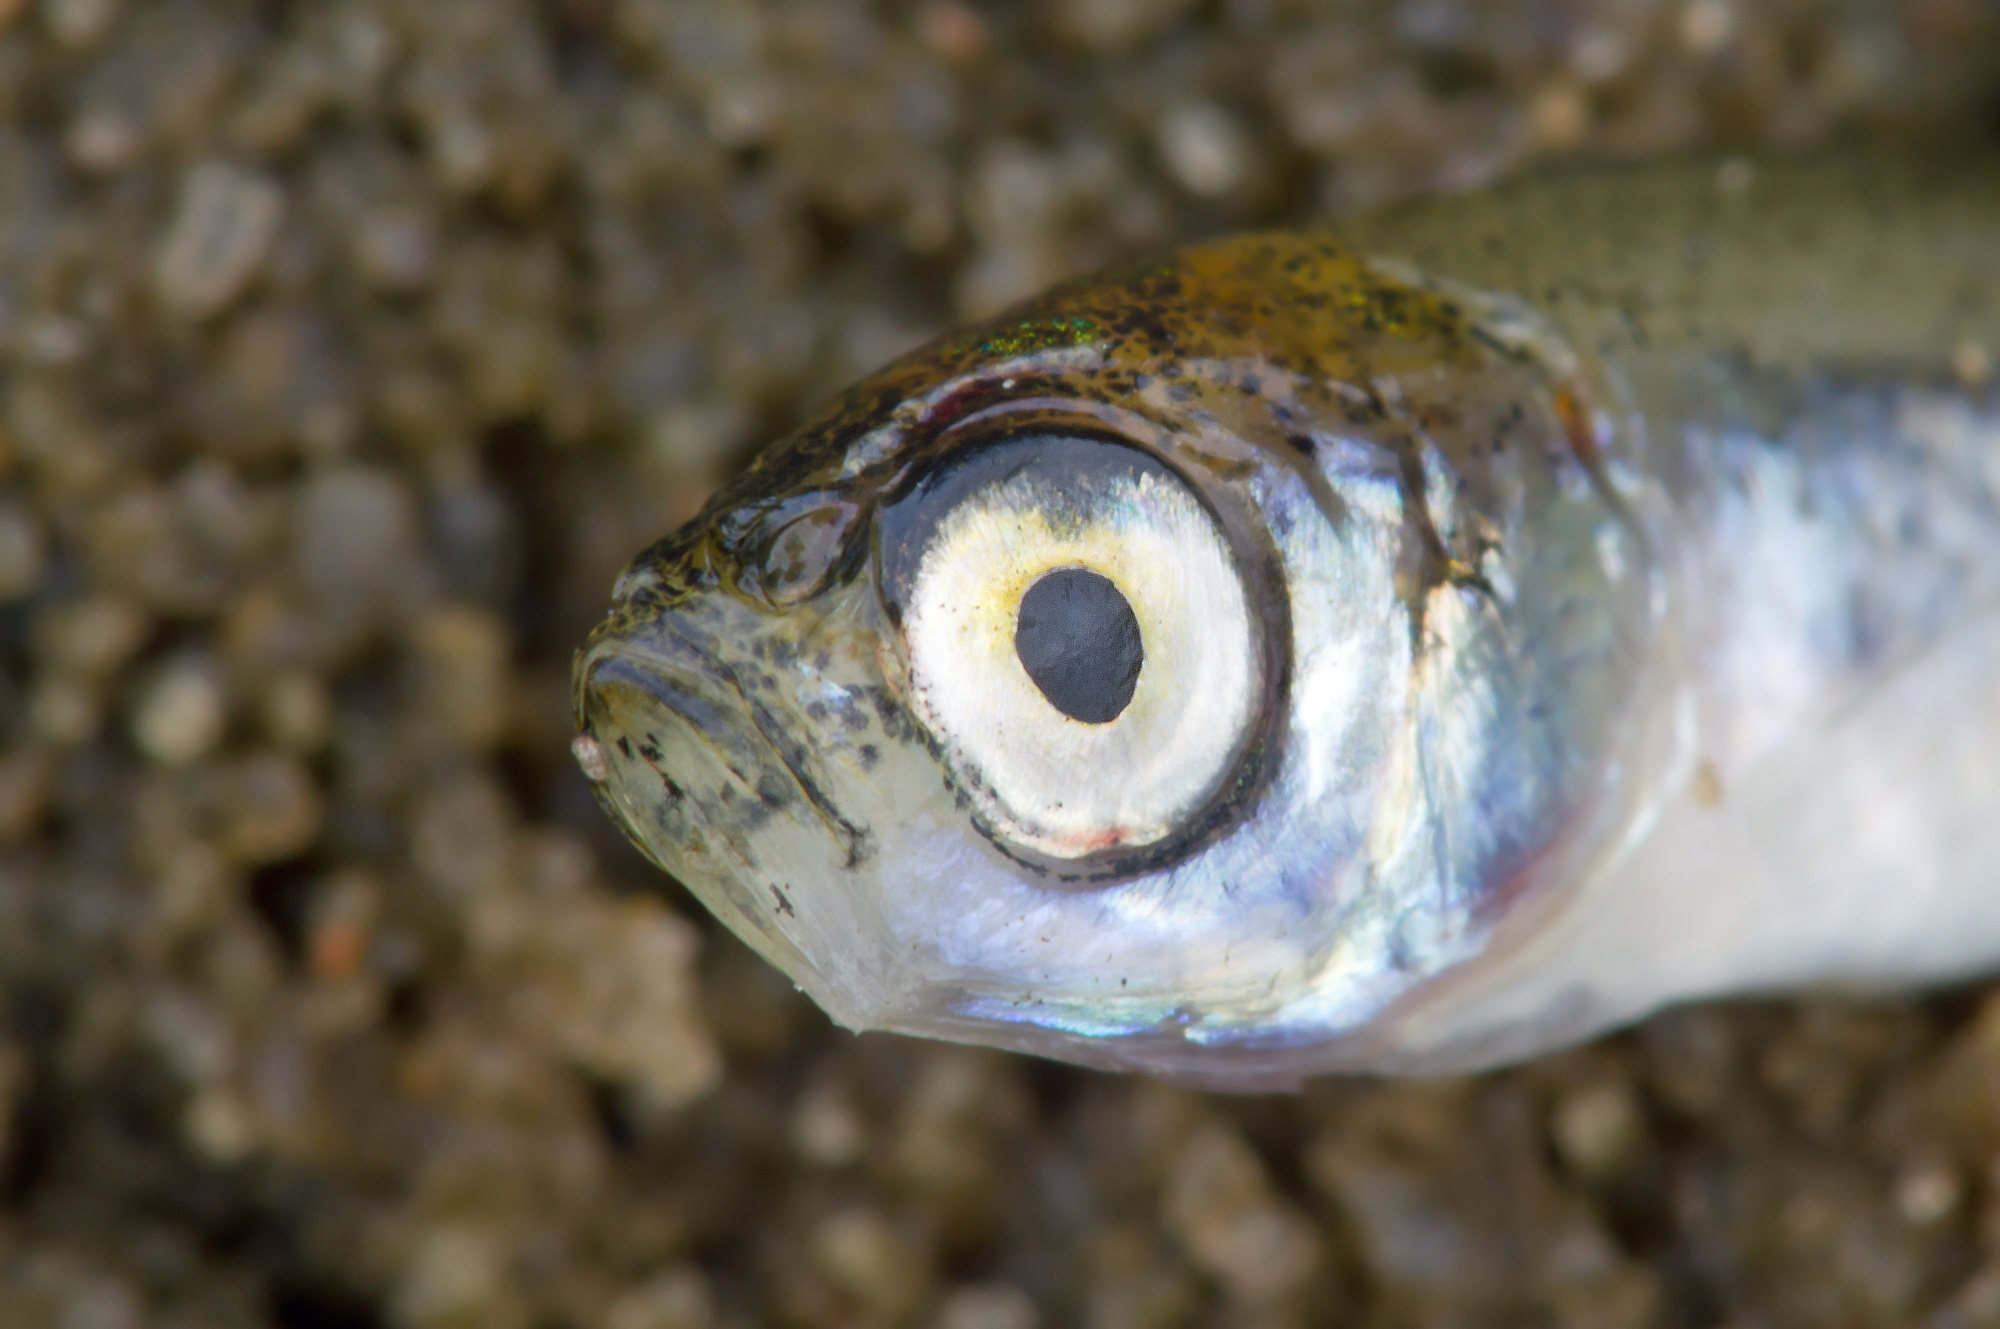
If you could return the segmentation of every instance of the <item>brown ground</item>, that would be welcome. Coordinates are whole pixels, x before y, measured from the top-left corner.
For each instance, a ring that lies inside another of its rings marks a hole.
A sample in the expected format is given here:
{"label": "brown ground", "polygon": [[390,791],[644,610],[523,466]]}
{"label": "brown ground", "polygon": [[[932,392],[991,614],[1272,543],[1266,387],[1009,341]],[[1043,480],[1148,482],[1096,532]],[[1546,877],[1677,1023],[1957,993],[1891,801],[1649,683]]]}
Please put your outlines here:
{"label": "brown ground", "polygon": [[1517,1073],[1424,1086],[1328,1083],[1300,1099],[1225,1100],[995,1056],[839,1033],[616,840],[567,760],[566,667],[624,557],[692,511],[719,473],[835,387],[929,332],[1107,256],[1202,233],[1487,179],[1541,154],[1820,140],[1851,124],[1965,124],[2000,82],[2000,9],[1989,0],[1346,0],[0,0],[0,1247],[0,1325],[67,1329],[836,1326],[1501,1325],[2000,1325],[2000,1005],[1971,992],[1920,1003],[1699,1009]]}

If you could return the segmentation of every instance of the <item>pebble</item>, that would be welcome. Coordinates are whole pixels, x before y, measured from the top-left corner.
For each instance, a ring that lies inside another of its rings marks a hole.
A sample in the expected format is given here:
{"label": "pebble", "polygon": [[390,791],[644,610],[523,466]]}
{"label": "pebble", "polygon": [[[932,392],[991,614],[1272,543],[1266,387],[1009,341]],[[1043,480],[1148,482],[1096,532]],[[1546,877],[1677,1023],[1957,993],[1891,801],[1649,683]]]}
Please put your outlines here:
{"label": "pebble", "polygon": [[1006,1283],[985,1283],[962,1286],[954,1289],[945,1296],[938,1317],[939,1329],[1039,1329],[1040,1317],[1034,1302],[1019,1287]]}
{"label": "pebble", "polygon": [[866,1126],[849,1093],[835,1083],[819,1083],[801,1095],[792,1115],[791,1136],[794,1148],[802,1159],[816,1166],[830,1168],[847,1167],[863,1158],[869,1142]]}
{"label": "pebble", "polygon": [[90,332],[79,320],[48,311],[38,311],[22,320],[16,338],[17,349],[25,360],[37,366],[55,368],[76,364],[89,348]]}
{"label": "pebble", "polygon": [[1894,1189],[1896,1205],[1908,1222],[1921,1227],[1935,1225],[1950,1217],[1959,1207],[1964,1193],[1963,1183],[1955,1169],[1942,1160],[1928,1160],[1910,1164],[1898,1176]]}
{"label": "pebble", "polygon": [[1236,1301],[1266,1305],[1300,1292],[1318,1270],[1322,1258],[1317,1230],[1308,1218],[1274,1194],[1260,1161],[1238,1135],[1217,1123],[1201,1130],[1180,1149],[1169,1174],[1165,1210],[1168,1223],[1180,1238],[1194,1263],[1222,1283]]}
{"label": "pebble", "polygon": [[174,985],[148,993],[140,1011],[145,1035],[182,1081],[193,1085],[218,1084],[237,1064],[239,1049],[234,1033],[218,1005]]}
{"label": "pebble", "polygon": [[1629,1159],[1642,1138],[1642,1117],[1629,1087],[1621,1081],[1579,1085],[1564,1092],[1556,1104],[1553,1120],[1553,1134],[1560,1157],[1576,1174],[1587,1180],[1599,1182],[1615,1175]]}
{"label": "pebble", "polygon": [[992,42],[991,32],[985,20],[977,10],[959,0],[931,0],[919,9],[916,16],[917,33],[924,46],[940,58],[955,64],[963,64],[973,61],[987,52]]}
{"label": "pebble", "polygon": [[233,862],[255,867],[291,858],[307,850],[317,838],[324,818],[324,800],[309,770],[298,759],[278,753],[254,753],[235,764],[229,772],[221,844]]}
{"label": "pebble", "polygon": [[223,1087],[209,1087],[196,1094],[186,1109],[186,1134],[191,1144],[204,1156],[223,1166],[236,1164],[248,1157],[257,1143],[255,1122],[249,1110],[235,1093]]}
{"label": "pebble", "polygon": [[16,1309],[11,1322],[53,1329],[146,1329],[145,1303],[131,1282],[115,1273],[58,1246],[25,1252],[15,1268],[7,1269],[9,1287],[0,1290],[0,1310]]}
{"label": "pebble", "polygon": [[710,1091],[722,1075],[721,1061],[709,1033],[701,1024],[691,966],[698,943],[691,927],[655,902],[639,898],[616,906],[593,900],[581,900],[540,920],[532,954],[550,998],[551,1036],[575,1061],[616,1082],[629,1085],[649,1111],[664,1112],[683,1107]]}
{"label": "pebble", "polygon": [[222,739],[227,718],[226,703],[220,679],[206,661],[188,659],[174,662],[161,669],[145,688],[132,717],[132,738],[139,749],[154,761],[171,766],[183,766],[209,754]]}
{"label": "pebble", "polygon": [[1977,342],[1968,340],[1960,343],[1954,350],[1953,359],[1954,372],[1961,384],[1969,390],[1982,390],[1994,376],[1994,358],[1988,348]]}
{"label": "pebble", "polygon": [[436,239],[429,214],[410,208],[382,207],[363,215],[353,234],[353,252],[356,268],[363,279],[383,291],[405,293],[421,290],[431,282],[437,268]]}
{"label": "pebble", "polygon": [[1716,170],[1716,188],[1726,196],[1737,196],[1745,194],[1755,182],[1756,172],[1754,164],[1741,156],[1728,158]]}
{"label": "pebble", "polygon": [[30,1070],[25,1053],[17,1044],[10,1040],[0,1042],[0,1153],[6,1152],[10,1143],[10,1131],[18,1109],[18,1104],[27,1087]]}
{"label": "pebble", "polygon": [[143,646],[153,626],[143,610],[128,598],[99,594],[53,605],[37,619],[35,631],[37,650],[51,669],[94,677],[106,676],[122,668]]}
{"label": "pebble", "polygon": [[84,170],[96,174],[110,174],[131,165],[138,159],[147,141],[139,126],[122,108],[114,106],[87,107],[73,121],[64,140],[71,161]]}
{"label": "pebble", "polygon": [[1097,52],[1116,53],[1130,50],[1168,27],[1193,4],[1193,0],[1044,0],[1044,7],[1057,33],[1077,46]]}
{"label": "pebble", "polygon": [[121,0],[43,0],[42,7],[43,20],[50,35],[58,45],[77,50],[93,47],[103,42],[110,32],[119,14]]}
{"label": "pebble", "polygon": [[169,947],[196,933],[207,930],[222,922],[235,902],[234,893],[238,883],[225,856],[210,842],[195,840],[175,847],[155,882],[153,917],[161,943]]}
{"label": "pebble", "polygon": [[1248,177],[1253,146],[1248,134],[1229,113],[1211,102],[1189,102],[1173,104],[1162,118],[1158,133],[1161,156],[1171,176],[1192,194],[1207,198],[1220,198],[1237,190]]}
{"label": "pebble", "polygon": [[173,313],[202,318],[217,313],[241,296],[264,263],[277,236],[286,203],[279,185],[260,175],[218,160],[193,166],[183,182],[178,212],[159,248],[154,267],[155,288],[163,302]]}
{"label": "pebble", "polygon": [[103,718],[103,699],[100,691],[81,678],[55,676],[39,679],[29,694],[26,710],[31,729],[40,738],[58,747],[73,747],[87,743],[98,735]]}
{"label": "pebble", "polygon": [[1584,83],[1593,85],[1610,82],[1626,69],[1631,59],[1631,48],[1623,33],[1611,27],[1586,27],[1571,43],[1569,66]]}
{"label": "pebble", "polygon": [[40,586],[45,566],[45,546],[42,534],[31,514],[17,507],[0,502],[0,604],[27,596]]}
{"label": "pebble", "polygon": [[621,1294],[612,1304],[605,1317],[605,1329],[708,1329],[717,1322],[713,1294],[706,1277],[694,1266],[680,1265],[655,1275]]}
{"label": "pebble", "polygon": [[282,748],[298,754],[309,755],[322,749],[331,738],[334,703],[324,682],[316,673],[302,669],[291,669],[278,674],[265,686],[260,707],[263,724],[272,741]]}
{"label": "pebble", "polygon": [[419,1329],[435,1326],[476,1325],[510,1329],[521,1320],[516,1304],[507,1296],[498,1239],[490,1232],[468,1225],[439,1225],[426,1232],[412,1255],[410,1266],[393,1302],[397,1322]]}
{"label": "pebble", "polygon": [[1555,80],[1547,84],[1535,94],[1529,108],[1530,125],[1539,143],[1553,152],[1572,149],[1583,141],[1590,127],[1590,109],[1587,97],[1577,85],[1567,80]]}
{"label": "pebble", "polygon": [[48,754],[39,747],[22,745],[0,753],[0,846],[17,843],[27,838],[38,828],[49,801],[51,772]]}
{"label": "pebble", "polygon": [[306,956],[308,969],[320,979],[334,983],[355,976],[363,967],[384,906],[384,890],[377,876],[362,869],[348,869],[321,885],[314,894],[307,926]]}
{"label": "pebble", "polygon": [[739,447],[752,423],[739,403],[691,400],[665,407],[648,422],[645,445],[649,464],[665,482],[699,482],[715,473],[717,460]]}
{"label": "pebble", "polygon": [[814,1267],[843,1292],[859,1300],[881,1318],[892,1321],[908,1313],[922,1294],[926,1268],[886,1216],[872,1207],[859,1205],[837,1211],[822,1221],[812,1233],[808,1248]]}
{"label": "pebble", "polygon": [[1731,0],[1688,0],[1681,9],[1679,25],[1681,39],[1689,51],[1699,55],[1711,55],[1726,46],[1736,28],[1736,14]]}
{"label": "pebble", "polygon": [[1452,1300],[1476,1304],[1489,1301],[1508,1276],[1506,1252],[1497,1248],[1480,1215],[1457,1203],[1450,1181],[1429,1178],[1420,1158],[1401,1158],[1396,1151],[1374,1149],[1361,1142],[1330,1141],[1311,1160],[1312,1178],[1336,1199],[1352,1224],[1371,1273],[1419,1302],[1433,1289],[1447,1289]]}
{"label": "pebble", "polygon": [[511,643],[506,625],[489,611],[466,606],[447,606],[430,612],[416,627],[415,642],[423,673],[420,704],[461,745],[473,750],[489,750],[500,740],[508,722],[508,657]]}
{"label": "pebble", "polygon": [[416,572],[417,523],[414,498],[396,477],[375,468],[356,465],[330,468],[309,479],[300,496],[294,534],[298,572],[305,589],[339,616],[373,615],[392,606],[414,590],[409,581]]}

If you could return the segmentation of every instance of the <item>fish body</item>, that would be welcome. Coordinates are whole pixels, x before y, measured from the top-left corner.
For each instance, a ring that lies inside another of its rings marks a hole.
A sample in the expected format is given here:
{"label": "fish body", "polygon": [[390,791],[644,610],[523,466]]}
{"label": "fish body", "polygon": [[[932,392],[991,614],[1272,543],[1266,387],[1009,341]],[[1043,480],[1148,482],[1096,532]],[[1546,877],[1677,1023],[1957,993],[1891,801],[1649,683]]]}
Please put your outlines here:
{"label": "fish body", "polygon": [[1316,231],[1235,236],[1074,282],[891,364],[757,460],[692,523],[638,556],[577,663],[578,755],[605,805],[639,846],[845,1025],[938,1036],[1245,1089],[1332,1070],[1447,1071],[1527,1057],[1691,997],[1815,984],[1910,984],[2000,967],[2000,393],[2000,174],[1990,164],[1853,157],[1756,165],[1692,161],[1575,171]]}

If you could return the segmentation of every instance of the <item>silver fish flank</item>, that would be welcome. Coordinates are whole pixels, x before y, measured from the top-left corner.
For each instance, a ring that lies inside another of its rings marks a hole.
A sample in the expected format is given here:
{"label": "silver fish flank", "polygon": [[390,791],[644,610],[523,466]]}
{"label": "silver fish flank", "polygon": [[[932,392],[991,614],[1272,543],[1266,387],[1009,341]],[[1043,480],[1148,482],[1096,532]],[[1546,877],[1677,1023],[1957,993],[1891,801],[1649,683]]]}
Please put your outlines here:
{"label": "silver fish flank", "polygon": [[2000,179],[1991,161],[1858,156],[1758,165],[1691,161],[1567,172],[1321,231],[1237,236],[1075,282],[891,364],[764,455],[695,521],[637,557],[576,664],[577,753],[601,800],[637,845],[846,1026],[941,1037],[1246,1089],[1333,1070],[1434,1071],[1488,1066],[1567,1044],[1676,1000],[1814,984],[1904,985],[2000,968]]}

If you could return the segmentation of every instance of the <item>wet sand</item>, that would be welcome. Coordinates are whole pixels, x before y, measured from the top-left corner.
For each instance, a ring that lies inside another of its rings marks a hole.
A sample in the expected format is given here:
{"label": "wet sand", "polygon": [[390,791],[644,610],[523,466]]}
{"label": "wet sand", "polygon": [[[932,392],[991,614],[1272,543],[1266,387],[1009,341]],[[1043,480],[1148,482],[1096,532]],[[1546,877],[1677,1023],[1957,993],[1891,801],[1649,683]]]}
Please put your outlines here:
{"label": "wet sand", "polygon": [[1858,129],[1961,132],[2000,106],[2000,10],[1985,1],[1447,0],[1311,5],[1299,0],[794,0],[0,0],[0,1325],[58,1329],[582,1329],[1267,1326],[1974,1326],[2000,1324],[2000,1002],[1975,989],[1908,1000],[1742,1004],[1677,1012],[1583,1050],[1498,1076],[1410,1085],[1331,1080],[1296,1098],[1217,1098],[1022,1060],[839,1032],[618,840],[568,759],[568,661],[626,557],[694,511],[722,475],[845,382],[951,323],[1115,256],[1247,225],[1289,222],[1487,180],[1558,155],[1815,144]]}

